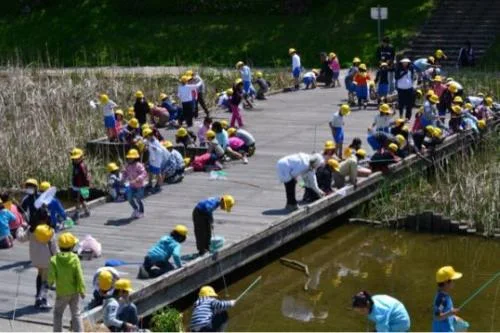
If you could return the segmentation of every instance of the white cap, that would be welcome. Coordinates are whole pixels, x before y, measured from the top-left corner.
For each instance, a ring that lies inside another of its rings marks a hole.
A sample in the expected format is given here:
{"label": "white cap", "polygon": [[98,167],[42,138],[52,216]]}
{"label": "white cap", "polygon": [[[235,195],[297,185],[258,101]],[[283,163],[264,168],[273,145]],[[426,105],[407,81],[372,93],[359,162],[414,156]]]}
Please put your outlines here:
{"label": "white cap", "polygon": [[411,60],[408,58],[403,58],[403,59],[399,61],[402,63],[411,63]]}

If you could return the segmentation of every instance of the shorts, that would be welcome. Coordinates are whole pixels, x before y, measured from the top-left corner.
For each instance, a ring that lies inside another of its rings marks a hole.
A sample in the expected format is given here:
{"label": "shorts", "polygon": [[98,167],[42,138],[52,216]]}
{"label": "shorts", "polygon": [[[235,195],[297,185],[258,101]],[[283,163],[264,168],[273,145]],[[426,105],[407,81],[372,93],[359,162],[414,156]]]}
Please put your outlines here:
{"label": "shorts", "polygon": [[375,151],[381,148],[381,144],[380,143],[375,136],[371,135],[368,135],[367,140],[368,143],[372,148]]}
{"label": "shorts", "polygon": [[388,83],[379,83],[377,91],[377,94],[380,96],[386,96],[388,93],[389,87]]}
{"label": "shorts", "polygon": [[338,80],[340,72],[338,72],[334,71],[332,77],[333,80]]}
{"label": "shorts", "polygon": [[244,145],[237,149],[237,151],[242,152],[248,153],[250,148],[250,147],[245,144]]}
{"label": "shorts", "polygon": [[112,114],[111,116],[105,116],[104,119],[104,125],[106,129],[114,129],[115,127],[115,118]]}
{"label": "shorts", "polygon": [[347,81],[345,84],[345,86],[348,91],[348,92],[355,93],[356,91],[356,85],[352,82],[348,83]]}
{"label": "shorts", "polygon": [[356,87],[356,94],[359,99],[367,99],[368,95],[367,87],[366,84],[361,85],[357,86]]}
{"label": "shorts", "polygon": [[243,90],[246,94],[250,94],[251,92],[251,81],[243,81]]}
{"label": "shorts", "polygon": [[309,77],[304,77],[303,79],[303,83],[308,86],[308,85],[312,85],[314,82],[313,78]]}
{"label": "shorts", "polygon": [[149,166],[148,168],[150,173],[154,175],[160,175],[161,173],[161,168],[159,167],[154,166],[150,165]]}
{"label": "shorts", "polygon": [[334,140],[336,144],[342,144],[344,141],[344,131],[342,127],[334,127],[334,131],[332,131],[333,137]]}
{"label": "shorts", "polygon": [[300,77],[300,73],[301,71],[299,67],[297,67],[293,69],[292,73],[294,78],[297,79]]}

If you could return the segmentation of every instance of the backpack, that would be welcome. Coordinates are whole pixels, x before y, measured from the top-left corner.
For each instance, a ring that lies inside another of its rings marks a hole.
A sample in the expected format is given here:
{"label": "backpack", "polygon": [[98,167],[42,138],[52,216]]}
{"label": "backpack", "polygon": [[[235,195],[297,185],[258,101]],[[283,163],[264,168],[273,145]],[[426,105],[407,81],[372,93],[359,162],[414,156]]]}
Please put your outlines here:
{"label": "backpack", "polygon": [[195,157],[191,164],[193,168],[194,171],[204,171],[206,166],[209,162],[211,158],[211,155],[208,153],[206,153]]}

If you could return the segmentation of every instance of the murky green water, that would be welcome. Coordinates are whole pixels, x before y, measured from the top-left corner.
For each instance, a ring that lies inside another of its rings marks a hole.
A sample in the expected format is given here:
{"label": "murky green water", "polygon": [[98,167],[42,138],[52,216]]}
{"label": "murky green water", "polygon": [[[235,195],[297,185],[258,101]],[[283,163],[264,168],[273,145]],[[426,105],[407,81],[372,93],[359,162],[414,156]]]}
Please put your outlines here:
{"label": "murky green water", "polygon": [[[449,265],[464,273],[464,277],[458,281],[452,295],[456,306],[460,305],[463,301],[500,269],[500,242],[474,237],[443,236],[427,234],[420,234],[351,225],[343,225],[285,256],[308,264],[311,279],[308,284],[308,290],[303,290],[308,280],[302,272],[284,266],[276,261],[229,287],[229,298],[236,298],[257,276],[262,275],[262,282],[230,311],[229,331],[360,331],[373,330],[373,326],[367,326],[367,320],[350,309],[352,295],[361,290],[366,290],[374,294],[389,294],[402,301],[410,313],[413,331],[430,331],[432,316],[432,302],[436,290],[435,272],[440,266]],[[464,307],[460,315],[471,324],[470,331],[500,331],[500,278]],[[225,296],[224,290],[219,290],[219,295]],[[185,317],[191,317],[188,310]]]}

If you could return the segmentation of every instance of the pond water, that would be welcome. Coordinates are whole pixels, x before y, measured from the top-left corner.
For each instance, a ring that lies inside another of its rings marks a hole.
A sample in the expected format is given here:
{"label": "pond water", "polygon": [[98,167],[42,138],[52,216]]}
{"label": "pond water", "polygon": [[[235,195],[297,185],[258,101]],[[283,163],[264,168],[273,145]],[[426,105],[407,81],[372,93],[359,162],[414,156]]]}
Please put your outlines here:
{"label": "pond water", "polygon": [[[358,331],[375,330],[373,326],[362,316],[351,310],[351,296],[359,291],[365,290],[373,294],[387,294],[397,298],[404,303],[411,316],[412,331],[429,331],[431,327],[433,299],[436,291],[435,272],[440,266],[451,265],[464,274],[462,279],[458,280],[451,295],[457,308],[470,295],[500,269],[500,242],[476,237],[463,237],[452,235],[421,234],[355,225],[342,225],[284,256],[302,262],[309,267],[310,281],[301,271],[287,267],[276,260],[228,287],[228,297],[223,289],[217,291],[222,298],[234,299],[261,274],[262,281],[229,312],[230,319],[227,331]],[[469,322],[471,331],[500,331],[500,277],[463,308],[459,315]],[[185,319],[190,319],[190,309],[185,312]]]}

